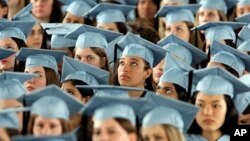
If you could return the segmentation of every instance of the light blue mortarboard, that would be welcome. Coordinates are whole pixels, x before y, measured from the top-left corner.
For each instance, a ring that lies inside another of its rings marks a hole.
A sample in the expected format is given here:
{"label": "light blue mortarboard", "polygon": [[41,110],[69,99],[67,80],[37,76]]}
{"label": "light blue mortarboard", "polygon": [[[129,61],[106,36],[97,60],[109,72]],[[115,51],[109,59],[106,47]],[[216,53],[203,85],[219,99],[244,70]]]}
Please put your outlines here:
{"label": "light blue mortarboard", "polygon": [[76,1],[72,1],[67,8],[66,11],[75,16],[80,17],[85,17],[89,10],[95,5],[97,4],[92,0],[74,0]]}
{"label": "light blue mortarboard", "polygon": [[241,76],[244,70],[250,70],[250,56],[241,52],[240,51],[229,46],[216,41],[213,41],[211,47],[211,54],[214,55],[211,59],[210,61],[213,62],[217,62],[225,64],[231,67],[236,70],[239,74]]}
{"label": "light blue mortarboard", "polygon": [[83,106],[83,104],[81,103],[72,96],[64,92],[58,87],[54,85],[50,85],[45,88],[32,93],[30,95],[26,95],[24,99],[27,105],[25,106],[31,106],[31,114],[35,114],[48,118],[60,118],[68,120],[70,116],[78,113],[79,111]]}
{"label": "light blue mortarboard", "polygon": [[18,130],[19,128],[19,123],[17,115],[15,111],[5,110],[0,110],[0,122],[1,120],[0,128],[16,129]]}
{"label": "light blue mortarboard", "polygon": [[205,30],[205,36],[206,40],[214,41],[213,40],[219,41],[223,40],[228,39],[235,41],[236,37],[234,30],[235,29],[239,28],[245,25],[246,25],[246,23],[234,22],[214,22],[210,21],[212,22],[208,22],[192,29],[191,30],[197,29],[198,30]]}
{"label": "light blue mortarboard", "polygon": [[157,43],[160,47],[161,46],[169,52],[171,53],[182,60],[188,64],[190,64],[195,65],[199,63],[203,60],[206,59],[206,53],[205,53],[196,47],[189,43],[184,41],[178,37],[174,35],[169,35]]}
{"label": "light blue mortarboard", "polygon": [[202,4],[201,9],[214,9],[219,10],[225,13],[226,15],[228,7],[227,6],[225,2],[225,0],[201,0],[200,2],[201,6]]}
{"label": "light blue mortarboard", "polygon": [[55,34],[51,36],[51,48],[55,49],[57,48],[61,48],[74,47],[76,43],[76,40],[71,39],[67,38],[66,38],[62,35],[57,35]]}
{"label": "light blue mortarboard", "polygon": [[138,88],[132,87],[116,86],[110,85],[77,85],[76,87],[80,89],[92,89],[96,90],[96,91],[95,95],[100,96],[104,96],[108,95],[112,96],[116,96],[120,97],[118,96],[129,98],[129,92],[132,91],[148,91],[145,89]]}
{"label": "light blue mortarboard", "polygon": [[245,40],[243,43],[241,43],[237,49],[242,51],[249,52],[250,52],[250,39]]}
{"label": "light blue mortarboard", "polygon": [[[240,114],[242,114],[247,107],[250,103],[250,91],[237,95],[236,96],[234,99],[234,102],[236,107]],[[240,78],[238,79],[245,84],[250,87],[250,74],[247,74],[245,75]]]}
{"label": "light blue mortarboard", "polygon": [[237,5],[243,6],[248,5],[250,5],[250,0],[238,0]]}
{"label": "light blue mortarboard", "polygon": [[1,74],[0,75],[0,89],[1,93],[0,95],[0,99],[16,99],[20,98],[26,94],[26,92],[22,84],[25,81],[37,76],[36,74],[16,73],[18,72],[5,72]]}
{"label": "light blue mortarboard", "polygon": [[29,4],[20,10],[12,19],[14,21],[37,21],[37,19],[33,16],[31,12],[32,10],[32,3],[29,3]]}
{"label": "light blue mortarboard", "polygon": [[109,72],[106,71],[98,68],[94,66],[84,63],[80,62],[69,57],[64,57],[63,61],[62,76],[61,75],[62,81],[73,80],[79,80],[84,82],[88,84],[89,85],[95,85],[104,84],[108,84],[109,78]]}
{"label": "light blue mortarboard", "polygon": [[150,101],[147,105],[142,108],[138,114],[140,120],[142,120],[142,127],[146,127],[155,125],[164,124],[169,124],[176,127],[181,131],[186,132],[189,128],[195,118],[197,111],[198,113],[198,108],[191,104],[177,100],[165,97],[160,95],[156,95],[155,93],[146,93],[148,94],[144,97],[149,101]]}
{"label": "light blue mortarboard", "polygon": [[243,26],[243,27],[239,33],[238,32],[237,46],[238,46],[246,40],[250,39],[250,33],[249,35],[250,31],[249,27],[245,26]]}
{"label": "light blue mortarboard", "polygon": [[145,105],[146,103],[147,105],[147,101],[143,99],[135,99],[131,98],[119,97],[110,96],[110,95],[105,96],[101,95],[103,96],[95,96],[88,102],[86,106],[82,111],[84,115],[93,115],[93,118],[99,120],[104,120],[112,118],[120,118],[129,120],[135,127],[136,125],[136,113],[138,113],[139,109]]}
{"label": "light blue mortarboard", "polygon": [[56,71],[54,72],[58,72],[58,69],[57,64],[61,62],[63,58],[63,56],[67,54],[66,52],[62,51],[49,50],[43,49],[37,49],[25,48],[21,48],[21,50],[17,53],[16,58],[17,60],[24,61],[26,60],[25,67],[29,68],[34,67],[45,67],[50,68],[54,70]]}
{"label": "light blue mortarboard", "polygon": [[[114,2],[124,5],[132,5],[136,6],[138,1],[139,0],[112,0],[112,2]],[[110,2],[110,0],[99,0],[100,4],[102,1],[103,3],[106,2]]]}
{"label": "light blue mortarboard", "polygon": [[30,135],[26,136],[16,136],[12,137],[12,141],[77,141],[76,137],[72,134],[68,133],[67,134],[63,134],[59,136],[47,136],[35,137]]}
{"label": "light blue mortarboard", "polygon": [[165,57],[166,51],[162,48],[157,45],[142,38],[137,36],[134,34],[129,32],[116,44],[123,49],[123,52],[121,58],[128,56],[135,56],[140,57],[146,61],[150,64],[150,67],[154,67],[155,66]]}
{"label": "light blue mortarboard", "polygon": [[240,81],[234,76],[225,70],[221,68],[217,67],[212,67],[214,68],[209,68],[197,70],[193,71],[193,82],[196,86],[196,91],[200,91],[210,95],[223,94],[228,95],[232,98],[234,95],[250,91],[250,88],[246,85]]}
{"label": "light blue mortarboard", "polygon": [[30,21],[12,21],[0,20],[0,39],[3,39],[12,37],[20,39],[24,41],[26,41],[26,39],[28,36],[32,28],[35,23],[36,22]]}
{"label": "light blue mortarboard", "polygon": [[75,30],[81,26],[82,26],[82,24],[74,23],[41,23],[41,25],[43,28],[49,35],[54,34],[61,35],[65,35]]}
{"label": "light blue mortarboard", "polygon": [[1,48],[0,49],[0,60],[4,59],[16,53],[15,51],[7,49]]}
{"label": "light blue mortarboard", "polygon": [[104,3],[100,3],[94,7],[89,11],[88,16],[92,17],[93,19],[95,16],[97,23],[112,23],[119,22],[126,23],[126,19],[125,15],[129,13],[132,10],[136,8],[134,6],[130,6],[118,4],[112,4]]}
{"label": "light blue mortarboard", "polygon": [[177,84],[187,90],[188,86],[188,78],[185,74],[185,72],[187,72],[191,70],[193,70],[193,68],[181,60],[173,56],[169,53],[167,53],[165,59],[164,73],[163,74],[160,78],[159,83],[165,83],[167,82]]}
{"label": "light blue mortarboard", "polygon": [[83,25],[81,26],[72,32],[66,35],[65,37],[68,38],[73,39],[77,39],[76,44],[75,46],[81,48],[97,47],[106,49],[108,47],[108,43],[120,36],[123,34],[98,28],[86,25]]}
{"label": "light blue mortarboard", "polygon": [[235,20],[239,22],[241,22],[250,23],[250,13],[249,13],[242,15],[236,18]]}
{"label": "light blue mortarboard", "polygon": [[160,9],[156,14],[155,17],[159,16],[160,17],[165,17],[165,22],[169,24],[173,24],[180,21],[185,21],[194,23],[195,21],[194,15],[201,5],[197,4],[188,4],[190,5],[178,6],[165,6]]}

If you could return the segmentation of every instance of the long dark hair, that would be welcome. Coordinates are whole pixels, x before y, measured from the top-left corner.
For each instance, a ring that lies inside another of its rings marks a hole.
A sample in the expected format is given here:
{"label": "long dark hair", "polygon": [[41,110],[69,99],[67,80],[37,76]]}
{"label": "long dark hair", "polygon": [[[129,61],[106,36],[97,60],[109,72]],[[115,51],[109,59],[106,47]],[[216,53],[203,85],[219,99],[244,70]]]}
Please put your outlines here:
{"label": "long dark hair", "polygon": [[187,102],[188,101],[188,97],[187,92],[184,88],[177,84],[173,84],[178,95],[178,99],[182,101]]}
{"label": "long dark hair", "polygon": [[54,0],[52,7],[52,14],[51,12],[49,23],[60,23],[62,20],[63,14],[61,8],[61,4],[58,0]]}
{"label": "long dark hair", "polygon": [[[20,60],[18,64],[16,60],[15,62],[14,69],[15,72],[24,72],[25,66],[25,62],[21,61]],[[26,48],[27,46],[25,42],[21,39],[16,38],[12,37],[11,38],[17,45],[19,50],[22,48]]]}
{"label": "long dark hair", "polygon": [[[232,129],[235,129],[238,123],[238,112],[233,101],[230,96],[226,95],[224,95],[224,97],[227,107],[227,111],[225,116],[225,120],[223,124],[220,129],[220,130],[223,136],[225,134],[230,135]],[[202,132],[202,131],[201,127],[197,124],[196,120],[194,120],[191,126],[188,131],[189,134],[201,134]],[[193,104],[195,104],[196,99],[198,94],[198,92],[195,92],[191,98],[191,101],[189,101]]]}

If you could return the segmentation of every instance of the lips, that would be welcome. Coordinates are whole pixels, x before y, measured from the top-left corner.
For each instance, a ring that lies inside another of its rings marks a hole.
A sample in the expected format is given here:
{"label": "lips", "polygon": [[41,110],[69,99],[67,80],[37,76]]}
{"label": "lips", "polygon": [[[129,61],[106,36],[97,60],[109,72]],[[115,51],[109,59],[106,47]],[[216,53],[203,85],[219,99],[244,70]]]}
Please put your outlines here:
{"label": "lips", "polygon": [[209,125],[213,123],[215,121],[211,119],[206,119],[202,121],[204,122],[204,123]]}
{"label": "lips", "polygon": [[124,74],[123,74],[119,76],[121,79],[129,79],[129,76],[128,76]]}
{"label": "lips", "polygon": [[156,77],[161,77],[163,73],[156,73]]}
{"label": "lips", "polygon": [[31,86],[28,85],[26,88],[27,91],[33,91],[35,88]]}
{"label": "lips", "polygon": [[3,64],[7,63],[9,61],[5,60],[0,60],[0,63]]}

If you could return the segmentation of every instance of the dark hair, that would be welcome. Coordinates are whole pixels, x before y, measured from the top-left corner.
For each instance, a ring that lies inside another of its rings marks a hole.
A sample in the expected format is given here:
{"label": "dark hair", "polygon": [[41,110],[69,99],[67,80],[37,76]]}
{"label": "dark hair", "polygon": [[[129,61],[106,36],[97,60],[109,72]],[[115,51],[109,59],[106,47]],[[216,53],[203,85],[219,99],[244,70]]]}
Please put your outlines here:
{"label": "dark hair", "polygon": [[[7,7],[8,8],[7,2],[4,0],[0,0],[0,8],[4,8]],[[8,12],[3,18],[7,19]]]}
{"label": "dark hair", "polygon": [[[102,62],[103,66],[102,65],[101,69],[108,71],[110,70],[109,66],[108,59],[107,55],[104,49],[97,47],[91,47],[90,49],[97,55],[102,59],[100,60],[104,62]],[[105,56],[106,59],[104,59]]]}
{"label": "dark hair", "polygon": [[60,23],[62,20],[63,14],[61,8],[61,4],[58,0],[54,0],[53,2],[52,9],[52,14],[51,12],[49,23]]}
{"label": "dark hair", "polygon": [[[18,64],[16,60],[15,62],[14,69],[15,72],[24,72],[25,66],[25,62],[23,61],[19,61],[19,62]],[[21,39],[16,38],[12,37],[11,38],[17,45],[19,50],[24,47],[25,49],[27,47],[26,43]]]}
{"label": "dark hair", "polygon": [[[44,31],[46,30],[42,30],[43,32],[43,36],[42,34],[43,38],[41,48],[42,49],[49,49],[47,42],[48,37],[47,32]],[[41,26],[40,24],[38,25]],[[42,28],[43,27],[41,27],[41,28]]]}
{"label": "dark hair", "polygon": [[187,92],[184,88],[177,84],[173,84],[178,95],[178,99],[182,101],[187,102],[188,100]]}
{"label": "dark hair", "polygon": [[46,84],[47,86],[52,84],[56,85],[60,87],[61,85],[61,83],[60,83],[58,74],[54,71],[56,70],[50,69],[52,68],[43,67],[45,71],[46,79]]}
{"label": "dark hair", "polygon": [[245,109],[242,114],[244,115],[249,114],[250,114],[250,104],[248,104],[248,105]]}
{"label": "dark hair", "polygon": [[20,135],[20,132],[16,129],[14,129],[6,128],[6,131],[10,138],[14,136]]}
{"label": "dark hair", "polygon": [[[225,116],[225,120],[223,124],[220,129],[223,135],[224,134],[230,135],[232,129],[235,129],[238,123],[238,112],[233,101],[230,96],[226,95],[224,95],[224,97],[227,107],[227,111]],[[201,134],[202,132],[202,130],[197,123],[195,119],[188,131],[189,134]],[[191,98],[191,101],[189,101],[193,104],[195,104],[196,99],[198,94],[198,92],[195,92]]]}
{"label": "dark hair", "polygon": [[115,23],[120,33],[124,34],[125,35],[126,34],[128,30],[126,24],[126,23],[121,22],[117,22]]}
{"label": "dark hair", "polygon": [[[81,94],[82,97],[87,97],[87,96],[91,97],[95,94],[94,93],[92,89],[79,89],[77,88]],[[74,86],[79,85],[88,85],[88,84],[82,81],[78,80],[70,80]]]}
{"label": "dark hair", "polygon": [[240,75],[236,70],[229,66],[225,64],[222,64],[228,72],[229,72],[238,78],[239,78]]}

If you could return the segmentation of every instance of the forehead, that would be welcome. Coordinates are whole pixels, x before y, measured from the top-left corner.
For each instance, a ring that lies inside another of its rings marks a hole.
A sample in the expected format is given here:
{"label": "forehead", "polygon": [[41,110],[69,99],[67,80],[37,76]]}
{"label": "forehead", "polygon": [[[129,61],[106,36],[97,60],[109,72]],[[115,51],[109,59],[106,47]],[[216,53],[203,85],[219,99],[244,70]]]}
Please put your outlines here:
{"label": "forehead", "polygon": [[168,24],[166,21],[166,26],[176,27],[177,26],[182,26],[183,28],[183,26],[187,27],[187,23],[183,21],[178,21],[180,22],[174,22],[176,23]]}
{"label": "forehead", "polygon": [[27,68],[26,66],[25,71],[26,72],[31,72],[29,73],[38,72],[43,72],[41,73],[45,72],[44,68],[42,67],[35,67]]}
{"label": "forehead", "polygon": [[224,96],[224,94],[217,94],[211,95],[206,93],[200,92],[197,94],[196,101],[197,101],[201,100],[205,102],[221,101],[225,101]]}
{"label": "forehead", "polygon": [[10,44],[14,44],[16,42],[11,38],[10,37],[8,38],[0,39],[0,47],[1,45]]}
{"label": "forehead", "polygon": [[119,60],[128,61],[134,61],[141,62],[145,62],[143,58],[135,56],[126,56],[124,57],[123,57]]}

